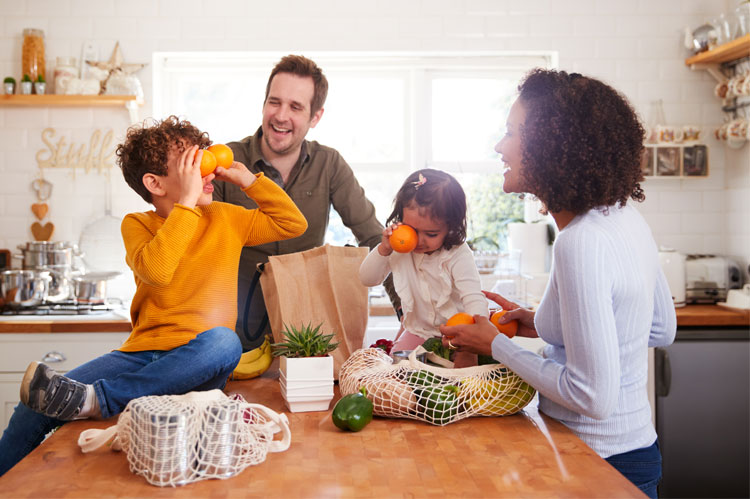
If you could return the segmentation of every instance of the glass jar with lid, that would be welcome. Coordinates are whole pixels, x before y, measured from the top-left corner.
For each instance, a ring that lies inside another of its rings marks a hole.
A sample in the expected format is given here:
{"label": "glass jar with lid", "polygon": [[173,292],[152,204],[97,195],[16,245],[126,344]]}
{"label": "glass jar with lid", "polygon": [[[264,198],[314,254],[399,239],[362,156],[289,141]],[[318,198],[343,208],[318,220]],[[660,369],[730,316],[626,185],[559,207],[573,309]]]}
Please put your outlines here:
{"label": "glass jar with lid", "polygon": [[55,94],[66,94],[67,83],[74,78],[78,78],[78,73],[79,69],[77,63],[77,59],[74,57],[68,57],[58,56],[56,59],[56,65],[54,71]]}
{"label": "glass jar with lid", "polygon": [[29,75],[32,81],[37,81],[39,74],[46,79],[45,64],[44,31],[39,29],[27,28],[23,30],[22,61],[22,75]]}

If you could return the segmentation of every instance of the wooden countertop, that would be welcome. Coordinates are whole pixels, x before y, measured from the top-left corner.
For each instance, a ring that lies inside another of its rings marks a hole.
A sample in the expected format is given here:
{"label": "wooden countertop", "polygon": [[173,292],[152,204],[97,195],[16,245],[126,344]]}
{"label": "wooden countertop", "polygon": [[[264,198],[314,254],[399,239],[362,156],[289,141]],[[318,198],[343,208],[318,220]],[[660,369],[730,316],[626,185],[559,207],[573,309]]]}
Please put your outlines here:
{"label": "wooden countertop", "polygon": [[5,322],[0,321],[0,333],[61,333],[72,332],[77,333],[94,332],[98,333],[105,332],[130,332],[132,328],[131,322],[125,318],[121,320],[66,320],[62,321],[52,320],[42,320],[24,321],[16,320]]}
{"label": "wooden countertop", "polygon": [[[63,426],[15,467],[0,478],[0,497],[377,497],[540,497],[643,497],[639,490],[561,424],[541,414],[531,405],[517,415],[507,417],[471,418],[442,427],[411,420],[376,418],[360,433],[342,432],[331,423],[330,412],[287,413],[292,433],[291,446],[287,451],[268,455],[266,461],[226,480],[206,480],[175,488],[154,486],[129,471],[126,455],[103,448],[84,456],[76,444],[80,431],[93,427],[105,428],[115,421],[76,421]],[[253,380],[230,382],[226,391],[240,393],[250,402],[261,403],[278,412],[286,412],[275,370]],[[330,408],[339,397],[337,388]]]}
{"label": "wooden countertop", "polygon": [[676,308],[677,321],[678,327],[689,326],[750,326],[750,310],[743,310],[724,307],[716,305],[686,305],[688,306]]}

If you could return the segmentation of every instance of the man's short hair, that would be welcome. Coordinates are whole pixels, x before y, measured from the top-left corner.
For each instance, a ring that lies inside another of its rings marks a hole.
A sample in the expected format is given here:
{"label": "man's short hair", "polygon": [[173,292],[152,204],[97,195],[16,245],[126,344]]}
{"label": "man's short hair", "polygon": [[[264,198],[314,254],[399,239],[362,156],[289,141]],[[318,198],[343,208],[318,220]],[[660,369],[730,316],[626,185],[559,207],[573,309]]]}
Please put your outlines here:
{"label": "man's short hair", "polygon": [[315,62],[301,55],[287,55],[280,60],[273,69],[269,77],[267,84],[265,98],[267,100],[269,94],[271,83],[275,75],[279,73],[290,73],[300,77],[308,77],[312,78],[314,85],[314,94],[310,105],[311,111],[311,117],[320,109],[324,106],[328,90],[328,83],[326,78],[322,71]]}

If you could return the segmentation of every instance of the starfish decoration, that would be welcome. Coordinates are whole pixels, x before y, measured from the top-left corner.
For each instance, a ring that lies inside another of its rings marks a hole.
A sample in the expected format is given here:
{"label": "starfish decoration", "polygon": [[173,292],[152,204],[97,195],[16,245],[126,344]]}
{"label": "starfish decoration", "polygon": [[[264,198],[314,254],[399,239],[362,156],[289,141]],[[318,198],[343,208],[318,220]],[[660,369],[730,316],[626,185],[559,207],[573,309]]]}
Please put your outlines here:
{"label": "starfish decoration", "polygon": [[131,74],[145,67],[145,64],[125,64],[123,58],[118,41],[115,46],[109,61],[106,62],[86,61],[89,65],[108,72],[110,76],[114,71],[119,71],[125,74]]}

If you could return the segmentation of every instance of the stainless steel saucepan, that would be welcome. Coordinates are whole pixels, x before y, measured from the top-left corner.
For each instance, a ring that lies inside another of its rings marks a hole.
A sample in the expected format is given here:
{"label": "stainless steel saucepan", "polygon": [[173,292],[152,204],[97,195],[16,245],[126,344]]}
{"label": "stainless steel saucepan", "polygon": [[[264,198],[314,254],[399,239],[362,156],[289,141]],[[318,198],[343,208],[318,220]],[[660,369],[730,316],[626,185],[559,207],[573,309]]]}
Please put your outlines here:
{"label": "stainless steel saucepan", "polygon": [[73,284],[76,301],[80,303],[100,304],[106,302],[107,292],[107,281],[112,278],[119,276],[122,272],[94,272],[73,277]]}
{"label": "stainless steel saucepan", "polygon": [[51,277],[49,272],[28,270],[10,270],[0,273],[0,286],[5,304],[14,307],[32,307],[42,304],[46,298]]}

